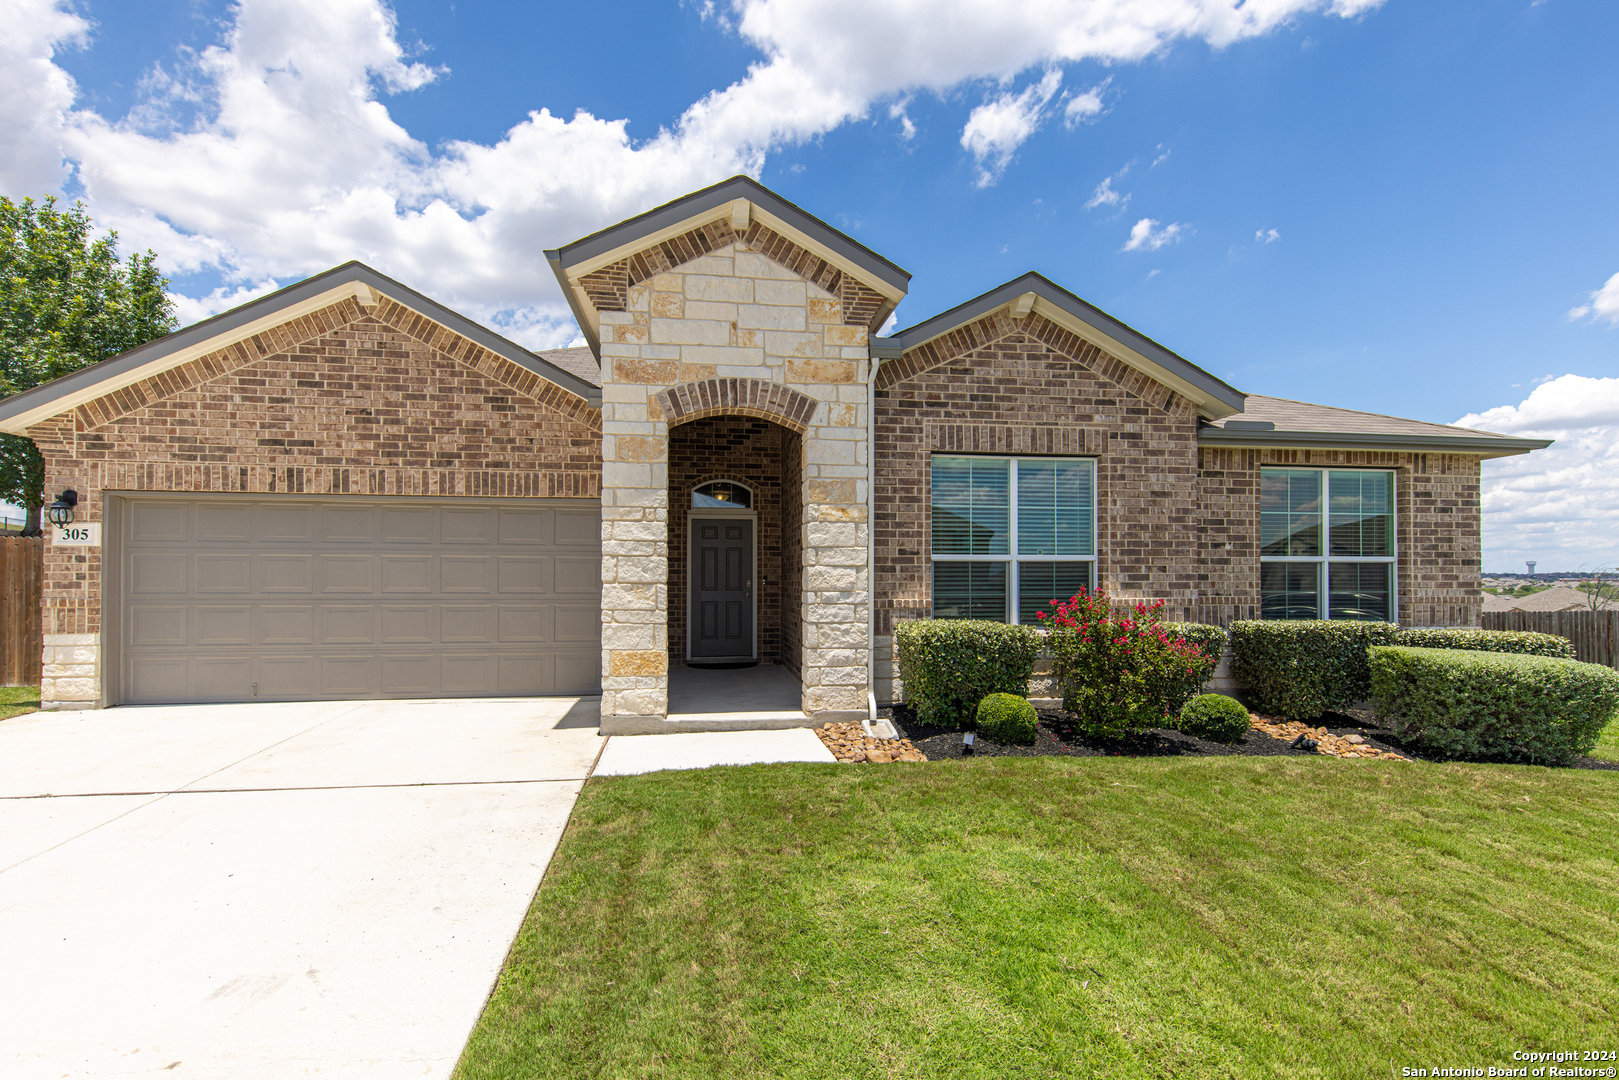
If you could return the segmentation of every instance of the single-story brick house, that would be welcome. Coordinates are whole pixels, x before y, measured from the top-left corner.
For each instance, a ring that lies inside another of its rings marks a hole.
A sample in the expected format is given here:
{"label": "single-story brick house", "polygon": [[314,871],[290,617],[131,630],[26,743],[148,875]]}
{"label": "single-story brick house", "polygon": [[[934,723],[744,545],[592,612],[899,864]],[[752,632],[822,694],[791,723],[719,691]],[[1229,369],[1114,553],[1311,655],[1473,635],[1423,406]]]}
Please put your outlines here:
{"label": "single-story brick house", "polygon": [[934,614],[1026,621],[1049,599],[1095,583],[1121,598],[1162,598],[1175,618],[1221,623],[1247,617],[1381,617],[1416,625],[1476,625],[1480,608],[1480,461],[1541,448],[1543,442],[1245,394],[1039,275],[1031,273],[890,337],[877,333],[908,290],[907,272],[748,178],[739,176],[547,253],[589,347],[532,353],[365,266],[353,262],[1,403],[0,430],[31,436],[47,460],[47,497],[72,488],[79,544],[55,534],[46,547],[44,704],[50,709],[156,702],[601,693],[604,731],[657,730],[667,722],[669,678],[684,665],[777,663],[798,679],[804,723],[861,717],[893,692],[893,623]]}

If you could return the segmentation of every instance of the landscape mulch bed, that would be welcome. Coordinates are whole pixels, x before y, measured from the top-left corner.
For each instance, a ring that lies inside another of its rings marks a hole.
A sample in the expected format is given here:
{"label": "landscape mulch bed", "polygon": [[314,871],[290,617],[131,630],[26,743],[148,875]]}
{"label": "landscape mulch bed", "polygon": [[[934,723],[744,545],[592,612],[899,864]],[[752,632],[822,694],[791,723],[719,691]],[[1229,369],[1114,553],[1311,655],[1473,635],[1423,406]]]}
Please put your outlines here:
{"label": "landscape mulch bed", "polygon": [[[1199,756],[1319,756],[1320,751],[1293,747],[1291,738],[1307,727],[1261,717],[1255,720],[1288,732],[1289,738],[1276,738],[1255,726],[1235,745],[1201,739],[1173,730],[1155,729],[1119,740],[1096,739],[1080,733],[1074,715],[1059,709],[1039,708],[1035,743],[1028,746],[1004,745],[979,738],[971,756],[1112,756],[1135,757]],[[1436,759],[1405,746],[1390,732],[1380,727],[1370,709],[1355,709],[1324,715],[1307,729],[1337,737],[1359,736],[1360,746],[1378,754],[1367,753],[1361,760]],[[929,760],[964,757],[962,731],[921,724],[904,704],[892,708],[879,710],[879,715],[892,720],[899,735]],[[1619,763],[1587,757],[1575,759],[1568,768],[1619,770]],[[1330,745],[1343,750],[1343,744],[1334,739]]]}

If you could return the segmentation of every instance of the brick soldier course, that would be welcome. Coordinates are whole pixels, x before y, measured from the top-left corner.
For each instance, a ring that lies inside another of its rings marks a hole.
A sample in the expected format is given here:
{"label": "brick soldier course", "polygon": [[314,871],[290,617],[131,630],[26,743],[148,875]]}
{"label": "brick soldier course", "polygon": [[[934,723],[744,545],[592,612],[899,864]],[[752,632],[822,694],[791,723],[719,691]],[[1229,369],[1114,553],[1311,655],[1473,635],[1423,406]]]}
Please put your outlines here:
{"label": "brick soldier course", "polygon": [[[1542,447],[1545,443],[1244,394],[1038,275],[1027,275],[891,337],[875,336],[907,290],[909,274],[750,180],[736,177],[547,254],[591,349],[535,354],[354,263],[0,405],[0,429],[30,435],[46,457],[48,493],[78,491],[77,522],[103,522],[108,498],[155,492],[277,495],[331,501],[353,496],[566,500],[601,510],[601,715],[604,732],[668,731],[669,671],[685,661],[691,490],[708,480],[739,480],[754,492],[759,661],[780,663],[800,677],[803,723],[856,720],[894,695],[893,624],[932,615],[931,460],[936,453],[1094,458],[1098,582],[1119,598],[1163,599],[1173,617],[1222,623],[1259,614],[1259,471],[1268,466],[1390,469],[1396,477],[1398,615],[1413,625],[1477,625],[1481,460]],[[44,700],[46,708],[93,707],[110,701],[102,558],[103,547],[46,546]]]}

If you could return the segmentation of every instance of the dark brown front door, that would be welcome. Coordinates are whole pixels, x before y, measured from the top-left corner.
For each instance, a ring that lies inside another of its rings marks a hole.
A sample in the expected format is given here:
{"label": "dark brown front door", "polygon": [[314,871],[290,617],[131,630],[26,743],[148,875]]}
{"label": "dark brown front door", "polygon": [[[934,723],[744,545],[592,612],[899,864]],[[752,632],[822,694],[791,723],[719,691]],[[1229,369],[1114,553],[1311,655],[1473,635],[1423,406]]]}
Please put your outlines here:
{"label": "dark brown front door", "polygon": [[695,519],[693,533],[690,641],[692,659],[725,660],[748,660],[754,658],[753,546],[754,523],[751,519]]}

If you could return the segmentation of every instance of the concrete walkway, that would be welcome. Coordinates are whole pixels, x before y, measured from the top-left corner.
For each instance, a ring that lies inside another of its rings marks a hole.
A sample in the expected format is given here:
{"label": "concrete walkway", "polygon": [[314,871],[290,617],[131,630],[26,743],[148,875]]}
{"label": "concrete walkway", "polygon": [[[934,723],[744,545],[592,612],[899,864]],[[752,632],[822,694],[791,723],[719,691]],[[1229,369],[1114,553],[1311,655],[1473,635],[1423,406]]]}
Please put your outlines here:
{"label": "concrete walkway", "polygon": [[533,699],[122,708],[104,712],[34,714],[0,724],[0,1077],[447,1077],[453,1068],[602,745],[594,701]]}
{"label": "concrete walkway", "polygon": [[609,739],[594,772],[596,776],[633,775],[668,769],[699,769],[717,766],[788,762],[836,762],[835,756],[809,728],[793,729],[628,736],[616,736]]}
{"label": "concrete walkway", "polygon": [[727,669],[708,669],[672,665],[669,671],[668,719],[672,721],[691,720],[727,721],[770,720],[796,720],[807,723],[803,710],[800,680],[781,665],[763,663],[750,667]]}

